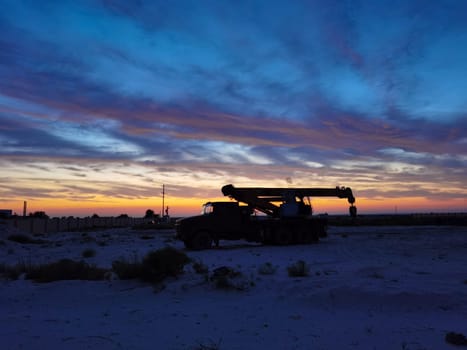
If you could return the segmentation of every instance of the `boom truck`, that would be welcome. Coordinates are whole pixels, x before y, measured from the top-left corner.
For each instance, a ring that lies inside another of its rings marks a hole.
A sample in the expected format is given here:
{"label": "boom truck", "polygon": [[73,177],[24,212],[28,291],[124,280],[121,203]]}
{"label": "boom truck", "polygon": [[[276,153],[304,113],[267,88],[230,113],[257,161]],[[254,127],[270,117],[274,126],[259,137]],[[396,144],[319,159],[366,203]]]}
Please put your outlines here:
{"label": "boom truck", "polygon": [[[350,204],[349,212],[352,217],[356,217],[357,209],[354,204],[355,200],[351,189],[347,187],[323,188],[271,188],[253,187],[237,188],[230,184],[222,187],[222,194],[236,201],[234,202],[208,202],[203,205],[201,215],[179,219],[176,223],[176,235],[178,239],[182,240],[187,248],[197,250],[210,248],[214,242],[218,245],[220,239],[235,240],[243,239],[270,245],[305,244],[316,242],[322,237],[326,236],[327,218],[320,216],[312,216],[312,209],[309,197],[329,197],[346,198]],[[263,215],[257,215],[257,211],[263,213]]]}

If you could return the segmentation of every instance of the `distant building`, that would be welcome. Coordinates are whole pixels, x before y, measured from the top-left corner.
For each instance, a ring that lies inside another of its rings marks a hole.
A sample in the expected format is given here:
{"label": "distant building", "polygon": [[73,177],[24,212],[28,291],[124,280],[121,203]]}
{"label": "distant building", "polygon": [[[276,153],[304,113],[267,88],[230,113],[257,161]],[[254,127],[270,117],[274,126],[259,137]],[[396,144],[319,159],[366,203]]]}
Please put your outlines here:
{"label": "distant building", "polygon": [[12,216],[13,212],[12,210],[8,209],[0,209],[0,218],[7,218]]}

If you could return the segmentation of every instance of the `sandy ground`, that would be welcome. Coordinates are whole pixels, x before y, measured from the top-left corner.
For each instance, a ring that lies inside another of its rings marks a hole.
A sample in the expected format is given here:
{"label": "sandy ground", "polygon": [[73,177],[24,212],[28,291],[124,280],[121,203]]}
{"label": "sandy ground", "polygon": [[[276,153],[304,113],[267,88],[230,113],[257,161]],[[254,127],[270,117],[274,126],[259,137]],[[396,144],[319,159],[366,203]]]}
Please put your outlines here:
{"label": "sandy ground", "polygon": [[[316,349],[452,349],[456,347],[445,342],[447,332],[467,333],[467,227],[330,227],[328,236],[318,244],[306,246],[267,247],[243,242],[221,241],[221,248],[207,251],[186,252],[190,257],[206,264],[211,271],[218,267],[227,266],[241,272],[242,290],[220,290],[187,265],[180,278],[166,280],[162,289],[136,281],[121,281],[114,277],[105,281],[63,281],[41,284],[26,280],[0,280],[0,342],[2,349]],[[182,243],[173,239],[174,231],[133,231],[129,229],[112,230],[82,233],[60,233],[42,237],[49,242],[38,245],[14,243],[0,236],[0,264],[15,264],[19,262],[44,263],[66,258],[81,260],[83,251],[91,247],[97,254],[85,261],[109,269],[113,260],[123,257],[143,256],[149,251],[168,245],[183,249]],[[309,277],[288,277],[287,268],[298,260],[304,260],[310,267]],[[259,271],[266,262],[277,268],[273,274],[263,274]]]}

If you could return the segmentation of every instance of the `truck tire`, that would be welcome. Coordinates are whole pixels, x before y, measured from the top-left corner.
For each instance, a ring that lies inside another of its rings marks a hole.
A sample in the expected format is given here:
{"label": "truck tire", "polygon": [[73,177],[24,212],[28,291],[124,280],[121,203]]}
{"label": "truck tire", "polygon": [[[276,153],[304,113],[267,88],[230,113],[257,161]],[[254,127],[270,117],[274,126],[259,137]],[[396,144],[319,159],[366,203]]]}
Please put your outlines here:
{"label": "truck tire", "polygon": [[191,244],[190,245],[192,250],[200,250],[207,249],[211,248],[213,239],[212,238],[208,231],[197,231],[193,236],[191,240]]}

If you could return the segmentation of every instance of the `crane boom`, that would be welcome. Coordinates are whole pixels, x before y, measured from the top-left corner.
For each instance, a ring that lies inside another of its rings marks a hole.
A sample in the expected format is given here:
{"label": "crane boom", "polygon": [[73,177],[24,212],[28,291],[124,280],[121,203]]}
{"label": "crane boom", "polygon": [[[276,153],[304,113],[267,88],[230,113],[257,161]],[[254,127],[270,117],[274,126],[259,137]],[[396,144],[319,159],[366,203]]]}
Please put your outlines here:
{"label": "crane boom", "polygon": [[265,188],[259,187],[237,188],[230,184],[222,187],[222,194],[236,200],[247,204],[252,207],[261,211],[268,215],[275,217],[279,215],[280,206],[273,204],[278,202],[287,203],[297,203],[297,198],[299,203],[303,203],[303,198],[308,197],[329,197],[346,198],[351,205],[350,209],[350,215],[356,217],[355,197],[353,195],[352,190],[348,187],[322,188]]}

